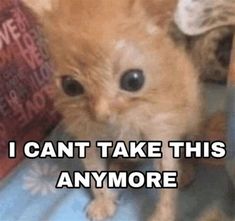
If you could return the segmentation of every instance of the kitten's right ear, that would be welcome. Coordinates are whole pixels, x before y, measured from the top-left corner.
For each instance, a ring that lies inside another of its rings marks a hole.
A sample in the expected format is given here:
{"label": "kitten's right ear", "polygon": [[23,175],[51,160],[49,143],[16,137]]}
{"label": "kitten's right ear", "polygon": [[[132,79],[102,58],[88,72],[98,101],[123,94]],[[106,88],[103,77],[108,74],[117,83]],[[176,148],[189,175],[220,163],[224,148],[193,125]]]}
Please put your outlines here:
{"label": "kitten's right ear", "polygon": [[177,24],[181,31],[188,35],[198,35],[206,32],[210,30],[221,26],[230,25],[235,25],[235,0],[179,0],[175,16],[175,23]]}
{"label": "kitten's right ear", "polygon": [[58,4],[58,0],[22,0],[23,3],[28,7],[34,11],[37,15],[42,16],[45,12],[50,11]]}

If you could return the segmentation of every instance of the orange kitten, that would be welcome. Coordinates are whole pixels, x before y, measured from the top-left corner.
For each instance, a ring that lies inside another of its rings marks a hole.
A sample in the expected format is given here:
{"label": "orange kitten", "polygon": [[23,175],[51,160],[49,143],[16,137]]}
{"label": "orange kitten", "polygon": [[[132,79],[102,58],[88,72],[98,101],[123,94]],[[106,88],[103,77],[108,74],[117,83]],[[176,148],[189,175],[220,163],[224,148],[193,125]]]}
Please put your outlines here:
{"label": "orange kitten", "polygon": [[[64,120],[70,133],[82,140],[122,140],[126,141],[133,140],[160,140],[164,141],[163,153],[164,157],[161,161],[161,169],[167,171],[178,170],[178,161],[172,158],[172,151],[167,145],[167,141],[181,139],[195,132],[198,126],[200,114],[200,108],[198,82],[194,69],[182,51],[176,49],[165,32],[164,14],[154,14],[161,12],[160,1],[126,0],[69,0],[65,1],[59,0],[25,0],[26,4],[33,9],[38,15],[45,31],[57,70],[56,75],[56,80],[58,87],[58,92],[56,100],[58,108],[64,116]],[[116,201],[118,196],[105,187],[101,189],[92,188],[94,198],[88,208],[88,215],[91,220],[102,220],[112,216],[116,210]],[[156,221],[172,221],[176,219],[176,204],[177,190],[161,190],[160,199],[155,212],[149,220]],[[95,148],[91,148],[83,162],[86,170],[91,171],[106,171],[106,163],[100,159]],[[157,169],[159,160],[154,163]]]}

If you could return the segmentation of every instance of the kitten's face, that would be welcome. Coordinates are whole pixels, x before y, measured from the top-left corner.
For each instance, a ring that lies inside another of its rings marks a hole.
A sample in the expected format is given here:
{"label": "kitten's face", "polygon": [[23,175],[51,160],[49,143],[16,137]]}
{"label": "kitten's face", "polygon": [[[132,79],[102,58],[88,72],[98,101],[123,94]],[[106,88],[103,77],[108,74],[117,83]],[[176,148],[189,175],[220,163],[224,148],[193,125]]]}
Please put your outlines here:
{"label": "kitten's face", "polygon": [[48,19],[44,24],[49,43],[57,69],[56,81],[59,91],[57,98],[57,105],[65,117],[65,121],[76,131],[78,127],[82,130],[102,130],[104,125],[113,128],[123,126],[135,128],[140,128],[139,124],[150,123],[153,117],[170,112],[178,105],[188,99],[179,94],[179,101],[175,96],[179,90],[184,90],[184,84],[182,80],[186,74],[178,70],[177,64],[178,54],[175,54],[171,43],[166,37],[163,30],[157,26],[138,1],[126,0],[102,0],[98,1],[86,0],[72,0],[68,1],[60,1],[57,8],[45,14]]}

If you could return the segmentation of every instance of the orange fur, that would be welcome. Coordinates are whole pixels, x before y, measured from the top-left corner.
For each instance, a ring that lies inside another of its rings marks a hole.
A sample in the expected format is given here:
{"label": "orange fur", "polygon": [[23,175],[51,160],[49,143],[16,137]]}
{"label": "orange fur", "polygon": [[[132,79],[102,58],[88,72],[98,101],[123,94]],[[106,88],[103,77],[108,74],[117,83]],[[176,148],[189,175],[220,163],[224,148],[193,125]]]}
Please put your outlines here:
{"label": "orange fur", "polygon": [[206,210],[197,221],[232,221],[232,219],[228,217],[227,216],[223,211],[217,208],[211,208],[207,210]]}
{"label": "orange fur", "polygon": [[[50,10],[37,10],[47,37],[53,58],[57,69],[56,74],[56,80],[58,87],[56,101],[57,107],[64,116],[64,120],[70,133],[79,138],[92,141],[104,139],[120,140],[164,140],[163,152],[164,157],[161,163],[162,170],[178,170],[178,161],[172,158],[172,154],[167,145],[167,141],[174,139],[181,139],[196,132],[200,119],[200,109],[201,109],[197,75],[193,67],[181,49],[176,49],[171,41],[167,36],[165,29],[167,22],[160,7],[160,1],[124,0],[71,0],[67,1],[57,0],[56,6]],[[105,187],[100,190],[92,188],[94,199],[88,208],[88,215],[93,220],[101,220],[113,215],[116,208],[116,196]],[[177,195],[177,190],[162,190],[160,202],[150,220],[173,221],[176,216],[175,199]],[[136,93],[131,93],[120,89],[119,83],[123,72],[132,68],[138,68],[144,70],[146,81],[144,87]],[[61,87],[61,76],[70,75],[84,86],[85,92],[82,96],[70,97],[65,94]],[[96,152],[95,148],[91,148],[84,163],[87,170],[106,170],[106,166]],[[161,7],[168,8],[163,0]],[[175,1],[169,1],[169,9]],[[155,162],[156,167],[159,162]]]}

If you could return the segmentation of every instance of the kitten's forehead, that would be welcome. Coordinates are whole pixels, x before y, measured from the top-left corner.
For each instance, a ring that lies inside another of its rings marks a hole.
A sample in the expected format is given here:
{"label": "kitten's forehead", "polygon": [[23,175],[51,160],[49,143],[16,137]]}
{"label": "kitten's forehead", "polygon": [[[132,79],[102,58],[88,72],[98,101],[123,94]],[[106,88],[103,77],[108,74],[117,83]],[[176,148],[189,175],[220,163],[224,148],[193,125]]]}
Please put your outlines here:
{"label": "kitten's forehead", "polygon": [[[111,23],[115,20],[122,14],[128,16],[128,12],[130,12],[130,9],[133,8],[134,3],[138,1],[139,0],[117,0],[119,1],[113,0],[98,0],[100,1],[92,0],[70,0],[69,4],[65,4],[65,0],[60,0],[59,6],[58,9],[61,16],[61,18],[65,19],[78,18],[74,21],[81,24],[85,22],[87,24],[94,23],[95,19],[98,22],[106,22],[104,23],[111,22]],[[53,13],[56,11],[52,12]]]}
{"label": "kitten's forehead", "polygon": [[[156,34],[158,30],[152,21],[150,22],[146,22],[145,17],[145,13],[140,13],[143,9],[136,11],[135,6],[136,0],[98,0],[100,1],[92,0],[70,0],[69,4],[65,4],[65,1],[61,0],[59,5],[58,10],[53,11],[49,14],[50,18],[44,25],[47,30],[47,35],[50,41],[50,45],[57,50],[58,55],[70,50],[79,57],[84,57],[84,60],[91,60],[95,62],[99,60],[99,56],[106,57],[110,52],[116,48],[124,47],[128,45],[126,38],[138,41],[138,39],[146,39],[146,35],[151,35]],[[89,55],[89,59],[85,58]],[[83,63],[89,63],[84,61]]]}
{"label": "kitten's forehead", "polygon": [[147,20],[145,12],[141,16],[141,11],[130,12],[130,8],[134,7],[130,3],[135,1],[122,0],[118,1],[114,0],[69,0],[70,4],[60,3],[59,11],[50,12],[48,21],[44,25],[56,65],[60,71],[59,75],[63,74],[67,71],[64,66],[76,67],[86,79],[93,79],[94,75],[97,82],[97,76],[103,76],[107,74],[107,78],[112,77],[114,73],[121,73],[127,69],[132,68],[141,68],[143,61],[143,52],[145,44],[150,45],[152,41],[157,42],[156,38],[151,37],[156,34],[161,37],[161,31],[151,19]]}
{"label": "kitten's forehead", "polygon": [[58,23],[61,27],[62,25],[66,31],[66,26],[70,29],[73,27],[75,31],[88,34],[99,35],[95,37],[105,36],[104,35],[110,34],[116,30],[116,25],[121,25],[130,24],[134,22],[137,24],[144,20],[145,10],[141,7],[142,1],[138,0],[98,0],[100,1],[92,0],[70,0],[68,4],[61,0],[58,5],[60,6],[50,12],[50,18],[51,22],[55,24]]}

